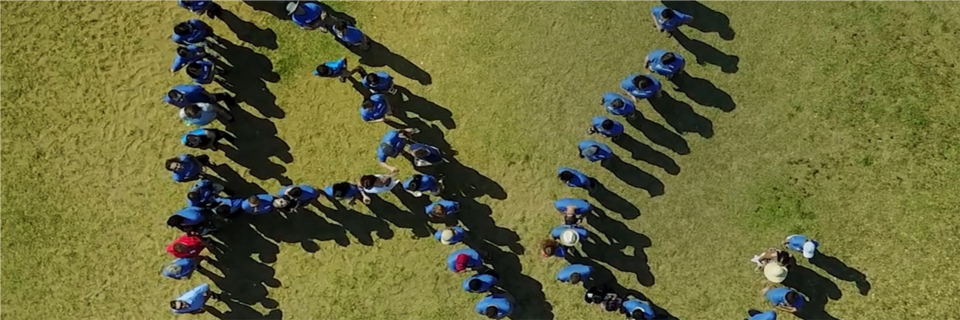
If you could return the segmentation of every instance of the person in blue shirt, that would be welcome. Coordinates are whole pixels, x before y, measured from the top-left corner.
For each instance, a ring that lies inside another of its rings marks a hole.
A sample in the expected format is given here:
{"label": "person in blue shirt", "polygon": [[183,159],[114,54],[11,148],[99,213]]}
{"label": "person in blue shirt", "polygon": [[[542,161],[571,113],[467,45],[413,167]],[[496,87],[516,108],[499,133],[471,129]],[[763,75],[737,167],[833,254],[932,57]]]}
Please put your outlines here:
{"label": "person in blue shirt", "polygon": [[653,72],[664,76],[671,80],[674,75],[682,73],[685,64],[685,60],[679,53],[671,52],[664,50],[654,50],[645,58],[645,67]]}
{"label": "person in blue shirt", "polygon": [[209,38],[215,41],[217,40],[217,36],[213,34],[213,29],[208,25],[202,21],[197,19],[191,19],[187,21],[179,23],[174,27],[174,32],[172,36],[172,40],[177,43],[182,45],[199,44],[205,43]]}
{"label": "person in blue shirt", "polygon": [[744,319],[747,320],[776,320],[777,316],[776,312],[772,310],[769,310],[765,312],[755,312],[757,313],[751,315],[748,319]]}
{"label": "person in blue shirt", "polygon": [[565,183],[568,187],[583,188],[591,191],[595,189],[595,184],[593,179],[579,171],[572,168],[562,167],[558,169],[558,176],[561,182]]}
{"label": "person in blue shirt", "polygon": [[463,282],[462,287],[466,292],[477,293],[483,293],[487,292],[495,286],[498,282],[498,275],[490,269],[486,272],[477,274],[468,278]]}
{"label": "person in blue shirt", "polygon": [[320,197],[320,192],[315,188],[309,185],[303,184],[296,186],[284,186],[278,191],[277,196],[278,197],[284,198],[291,202],[291,207],[296,208],[316,200]]}
{"label": "person in blue shirt", "polygon": [[221,185],[214,183],[210,180],[206,179],[201,179],[190,188],[187,194],[187,205],[193,207],[207,207],[215,204],[214,198],[224,189]]}
{"label": "person in blue shirt", "polygon": [[166,94],[163,99],[165,102],[174,106],[181,108],[194,103],[216,103],[220,101],[232,101],[232,97],[228,93],[224,92],[215,94],[210,93],[205,90],[202,85],[196,84],[185,84],[183,85],[177,85]]}
{"label": "person in blue shirt", "polygon": [[184,124],[195,126],[202,126],[210,123],[219,117],[220,118],[227,122],[231,122],[235,119],[226,109],[218,105],[204,102],[199,102],[188,105],[179,110],[179,115]]}
{"label": "person in blue shirt", "polygon": [[344,57],[340,59],[328,61],[322,64],[318,65],[314,72],[315,76],[332,78],[337,77],[340,82],[346,82],[346,79],[350,77],[355,73],[359,72],[363,75],[364,70],[361,66],[348,71],[347,61]]}
{"label": "person in blue shirt", "polygon": [[762,293],[769,302],[774,305],[776,309],[791,313],[797,312],[804,305],[806,301],[802,295],[790,288],[775,288],[767,287],[762,290]]}
{"label": "person in blue shirt", "polygon": [[578,147],[580,153],[580,157],[586,159],[591,162],[602,161],[613,157],[613,153],[609,146],[594,140],[587,139],[579,142]]}
{"label": "person in blue shirt", "polygon": [[198,45],[189,45],[187,46],[179,46],[176,50],[176,55],[171,66],[171,72],[176,72],[178,71],[190,63],[204,59],[208,56],[204,46]]}
{"label": "person in blue shirt", "polygon": [[218,67],[211,61],[204,59],[200,59],[190,63],[186,66],[185,71],[190,78],[195,82],[199,84],[209,84],[213,82],[217,75],[221,75],[226,74],[224,70]]}
{"label": "person in blue shirt", "polygon": [[308,30],[319,29],[324,32],[327,32],[323,22],[327,15],[319,4],[315,2],[307,2],[293,1],[286,4],[287,13],[291,16],[291,20],[298,26],[303,29]]}
{"label": "person in blue shirt", "polygon": [[454,201],[446,200],[441,199],[425,207],[425,212],[429,215],[434,218],[443,218],[454,214],[458,212],[460,208],[460,204]]}
{"label": "person in blue shirt", "polygon": [[469,269],[479,269],[483,267],[483,262],[479,252],[470,248],[466,248],[455,251],[448,255],[446,262],[449,270],[458,273],[464,272]]}
{"label": "person in blue shirt", "polygon": [[402,130],[388,130],[381,140],[377,148],[377,158],[381,166],[392,173],[396,173],[398,171],[396,167],[390,166],[385,162],[390,158],[394,158],[400,155],[404,150],[408,139],[411,139],[413,134],[419,133],[418,129],[407,128]]}
{"label": "person in blue shirt", "polygon": [[370,200],[366,197],[357,185],[346,182],[341,182],[325,187],[324,194],[326,195],[334,200],[349,200],[348,204],[352,205],[355,204],[358,199],[363,201],[367,205]]}
{"label": "person in blue shirt", "polygon": [[168,218],[167,223],[168,226],[178,228],[178,229],[187,233],[194,233],[202,229],[204,222],[206,222],[205,215],[205,209],[197,207],[187,207],[176,212]]}
{"label": "person in blue shirt", "polygon": [[184,8],[190,11],[198,14],[202,14],[206,13],[210,18],[218,17],[222,11],[222,7],[212,1],[206,1],[178,0],[178,5],[182,8]]}
{"label": "person in blue shirt", "polygon": [[409,178],[402,183],[404,190],[406,190],[416,197],[420,197],[423,193],[427,193],[428,195],[439,196],[442,189],[442,185],[437,177],[427,174],[416,174]]}
{"label": "person in blue shirt", "polygon": [[561,245],[557,240],[553,239],[545,239],[540,242],[539,246],[542,258],[559,257],[561,258],[566,256],[567,248]]}
{"label": "person in blue shirt", "polygon": [[221,130],[208,128],[201,128],[199,129],[195,129],[188,132],[181,137],[181,143],[185,146],[192,148],[217,150],[224,145],[219,142],[219,140],[224,139],[231,142],[235,141],[235,138],[231,135]]}
{"label": "person in blue shirt", "polygon": [[647,99],[660,96],[662,87],[660,81],[651,75],[631,74],[621,81],[621,88],[632,98],[634,102],[638,102],[643,99]]}
{"label": "person in blue shirt", "polygon": [[565,267],[559,271],[556,277],[558,281],[564,282],[568,282],[572,284],[577,284],[584,280],[589,279],[592,272],[592,267],[586,265],[578,264],[572,264]]}
{"label": "person in blue shirt", "polygon": [[392,76],[385,72],[381,71],[370,73],[366,73],[365,70],[361,70],[362,85],[373,93],[388,93],[392,94],[396,93]]}
{"label": "person in blue shirt", "polygon": [[575,224],[584,214],[588,213],[592,210],[592,206],[588,201],[581,199],[564,198],[556,201],[554,205],[556,210],[563,214],[564,222],[566,224]]}
{"label": "person in blue shirt", "polygon": [[244,204],[246,201],[246,199],[239,197],[214,197],[215,206],[213,212],[218,216],[229,219],[235,218],[239,213],[244,211]]}
{"label": "person in blue shirt", "polygon": [[610,114],[632,118],[637,115],[635,104],[628,98],[613,92],[608,92],[603,95],[602,104]]}
{"label": "person in blue shirt", "polygon": [[783,242],[783,244],[786,248],[797,251],[802,252],[802,254],[805,258],[810,259],[814,257],[819,245],[817,241],[810,239],[805,235],[795,234],[787,237]]}
{"label": "person in blue shirt", "polygon": [[276,199],[275,197],[269,194],[260,194],[258,195],[250,196],[241,203],[241,207],[243,211],[255,215],[259,215],[269,213],[274,210],[274,202]]}
{"label": "person in blue shirt", "polygon": [[184,279],[189,279],[192,274],[197,268],[199,263],[199,259],[193,258],[177,258],[167,265],[161,270],[161,274],[166,277],[177,280]]}
{"label": "person in blue shirt", "polygon": [[438,148],[425,144],[417,143],[409,146],[410,153],[413,157],[414,166],[419,167],[423,167],[432,166],[443,162],[443,156]]}
{"label": "person in blue shirt", "polygon": [[209,160],[209,156],[207,155],[194,156],[189,154],[183,154],[177,157],[168,159],[165,162],[165,167],[167,170],[172,172],[172,179],[176,182],[187,182],[195,180],[201,177],[204,166],[211,166],[212,164]]}
{"label": "person in blue shirt", "polygon": [[653,18],[655,27],[661,32],[665,32],[669,35],[679,27],[693,20],[693,17],[678,11],[662,6],[656,6],[651,9],[651,14]]}
{"label": "person in blue shirt", "polygon": [[211,298],[216,300],[220,300],[220,295],[211,291],[208,284],[204,283],[183,294],[170,302],[171,311],[176,314],[183,314],[187,313],[196,314],[203,313],[204,311],[206,301]]}
{"label": "person in blue shirt", "polygon": [[512,312],[512,304],[507,296],[503,294],[490,294],[477,303],[475,310],[477,313],[481,314],[490,319],[502,319],[509,316]]}
{"label": "person in blue shirt", "polygon": [[362,101],[359,112],[363,121],[368,122],[381,122],[385,120],[386,116],[392,113],[391,107],[385,95],[381,94],[373,94]]}
{"label": "person in blue shirt", "polygon": [[556,227],[551,230],[551,237],[554,239],[559,239],[563,231],[570,229],[574,230],[578,235],[580,239],[586,239],[589,235],[589,231],[585,227],[578,225],[569,225],[565,224]]}
{"label": "person in blue shirt", "polygon": [[462,241],[466,235],[466,231],[462,227],[458,226],[452,226],[454,227],[449,227],[436,231],[434,235],[434,238],[444,245],[452,245],[458,243]]}
{"label": "person in blue shirt", "polygon": [[624,127],[621,123],[603,116],[597,116],[592,119],[592,125],[588,132],[591,134],[598,133],[602,136],[610,138],[614,141],[618,140],[622,135],[624,131]]}
{"label": "person in blue shirt", "polygon": [[637,320],[651,320],[655,318],[654,310],[652,306],[649,302],[631,298],[626,300],[622,304],[622,309],[630,319]]}
{"label": "person in blue shirt", "polygon": [[354,26],[350,25],[345,21],[340,21],[334,24],[332,28],[334,36],[342,43],[351,47],[360,47],[360,49],[365,51],[370,48],[369,38],[359,29]]}

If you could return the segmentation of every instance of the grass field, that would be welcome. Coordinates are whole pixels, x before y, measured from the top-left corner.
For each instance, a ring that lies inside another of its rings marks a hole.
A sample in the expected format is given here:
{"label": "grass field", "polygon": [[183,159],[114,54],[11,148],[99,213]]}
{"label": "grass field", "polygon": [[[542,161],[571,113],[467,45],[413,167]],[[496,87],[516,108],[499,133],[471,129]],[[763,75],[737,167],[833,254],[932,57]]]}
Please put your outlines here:
{"label": "grass field", "polygon": [[[960,319],[959,198],[960,182],[960,52],[960,6],[944,2],[723,2],[671,4],[699,19],[677,40],[654,33],[648,11],[654,2],[336,2],[329,5],[351,16],[380,45],[362,60],[319,31],[308,32],[272,15],[270,5],[227,1],[224,20],[205,19],[229,42],[222,58],[239,68],[228,79],[242,106],[229,129],[241,139],[234,152],[209,152],[222,167],[215,172],[239,192],[275,191],[288,180],[320,186],[380,170],[373,149],[387,127],[361,123],[356,112],[360,95],[349,85],[311,75],[317,63],[341,57],[392,73],[406,91],[407,124],[421,128],[420,139],[458,153],[446,172],[449,192],[465,203],[460,222],[474,233],[469,244],[491,250],[504,287],[519,299],[513,319],[615,319],[581,302],[582,288],[552,280],[565,261],[540,259],[536,245],[559,220],[550,205],[555,198],[589,196],[561,185],[554,177],[558,165],[575,166],[600,180],[607,190],[590,199],[607,215],[586,220],[598,237],[581,247],[603,277],[615,277],[623,287],[641,292],[664,310],[681,319],[742,319],[748,309],[769,309],[759,292],[765,282],[747,260],[787,235],[802,232],[820,240],[822,253],[834,258],[826,269],[802,261],[793,284],[811,299],[812,319]],[[7,319],[151,319],[171,317],[166,303],[195,284],[207,281],[231,297],[202,318],[341,319],[471,319],[478,296],[458,289],[465,276],[446,271],[443,260],[452,249],[426,237],[432,230],[419,219],[422,202],[392,194],[354,212],[330,210],[244,219],[219,233],[221,269],[183,281],[166,280],[157,273],[169,257],[162,248],[178,234],[164,225],[165,217],[182,206],[187,184],[173,184],[161,161],[187,151],[177,140],[186,129],[160,98],[173,85],[186,82],[186,75],[168,73],[174,46],[168,39],[174,23],[196,16],[169,2],[4,2],[0,4],[2,133],[2,318]],[[677,50],[689,59],[683,92],[664,82],[665,98],[638,105],[646,119],[629,128],[627,142],[613,146],[624,162],[609,170],[577,158],[575,144],[585,137],[589,119],[604,112],[599,103],[602,92],[615,91],[624,75],[643,69],[643,57],[654,48]],[[409,163],[393,160],[405,177],[413,172]],[[868,289],[852,280],[857,271],[867,276]]]}

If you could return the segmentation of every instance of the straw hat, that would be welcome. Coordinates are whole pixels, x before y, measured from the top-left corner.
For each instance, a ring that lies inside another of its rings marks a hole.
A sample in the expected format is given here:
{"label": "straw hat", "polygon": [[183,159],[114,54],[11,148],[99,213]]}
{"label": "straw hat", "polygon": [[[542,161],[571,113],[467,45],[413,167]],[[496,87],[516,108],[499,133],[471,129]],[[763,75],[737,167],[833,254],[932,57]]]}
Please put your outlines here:
{"label": "straw hat", "polygon": [[448,245],[452,244],[452,241],[451,241],[454,236],[455,235],[453,230],[449,229],[441,230],[441,234],[440,241],[443,244]]}
{"label": "straw hat", "polygon": [[575,245],[579,242],[579,235],[575,230],[571,228],[567,228],[567,229],[561,232],[559,238],[559,242],[564,246],[571,247]]}
{"label": "straw hat", "polygon": [[788,269],[778,264],[779,263],[769,262],[764,267],[764,274],[767,280],[776,283],[780,283],[786,279],[788,273]]}

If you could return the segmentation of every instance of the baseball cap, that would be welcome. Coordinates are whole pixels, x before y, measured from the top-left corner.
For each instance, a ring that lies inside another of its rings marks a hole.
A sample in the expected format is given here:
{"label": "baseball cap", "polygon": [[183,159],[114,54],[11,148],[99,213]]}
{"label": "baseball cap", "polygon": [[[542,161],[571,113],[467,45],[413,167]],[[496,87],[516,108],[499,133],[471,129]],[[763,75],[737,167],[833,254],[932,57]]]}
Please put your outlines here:
{"label": "baseball cap", "polygon": [[775,283],[779,283],[786,279],[788,272],[786,268],[774,262],[769,262],[764,267],[764,276],[770,281]]}
{"label": "baseball cap", "polygon": [[[440,242],[443,244],[448,245],[452,244],[452,241],[451,241],[454,236],[454,231],[450,229],[446,229],[441,232]],[[459,261],[459,256],[458,258],[458,263]]]}
{"label": "baseball cap", "polygon": [[466,269],[467,268],[467,264],[469,261],[469,256],[466,254],[461,254],[456,257],[454,267],[455,271],[462,271]]}
{"label": "baseball cap", "polygon": [[559,242],[563,245],[569,247],[573,246],[577,244],[579,240],[579,235],[575,230],[571,228],[567,228],[567,229],[561,232],[559,238]]}
{"label": "baseball cap", "polygon": [[812,241],[807,240],[809,241],[805,242],[802,248],[802,253],[805,258],[809,259],[813,257],[815,253],[816,249],[816,244]]}

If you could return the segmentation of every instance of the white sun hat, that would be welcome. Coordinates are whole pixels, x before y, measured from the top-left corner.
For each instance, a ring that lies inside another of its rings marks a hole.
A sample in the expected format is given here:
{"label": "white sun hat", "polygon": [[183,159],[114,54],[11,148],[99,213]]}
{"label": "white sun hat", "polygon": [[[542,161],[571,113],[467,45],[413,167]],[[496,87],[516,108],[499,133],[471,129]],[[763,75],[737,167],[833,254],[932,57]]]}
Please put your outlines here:
{"label": "white sun hat", "polygon": [[452,238],[454,237],[454,233],[452,229],[444,229],[446,230],[442,230],[441,234],[440,241],[443,244],[448,245],[452,244]]}
{"label": "white sun hat", "polygon": [[816,244],[812,241],[807,240],[809,241],[805,242],[802,248],[802,253],[804,257],[808,259],[813,258],[816,250]]}
{"label": "white sun hat", "polygon": [[568,228],[560,233],[559,242],[564,246],[571,247],[575,245],[579,242],[579,234],[573,228]]}
{"label": "white sun hat", "polygon": [[769,262],[764,267],[764,274],[767,280],[776,283],[780,283],[786,279],[788,272],[787,268],[784,267],[779,264],[774,262]]}

